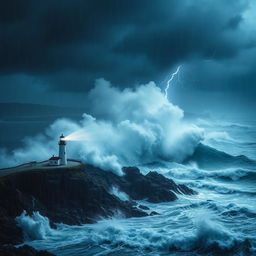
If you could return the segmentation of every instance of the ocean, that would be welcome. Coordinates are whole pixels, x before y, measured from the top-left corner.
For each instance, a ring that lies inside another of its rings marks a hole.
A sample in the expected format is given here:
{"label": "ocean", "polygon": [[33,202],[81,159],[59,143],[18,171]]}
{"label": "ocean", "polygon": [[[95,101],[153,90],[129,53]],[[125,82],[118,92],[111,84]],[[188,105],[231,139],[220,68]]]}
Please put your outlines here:
{"label": "ocean", "polygon": [[52,229],[47,218],[36,213],[31,217],[22,215],[19,220],[24,223],[28,232],[34,232],[35,239],[24,242],[38,249],[45,249],[59,256],[110,255],[172,255],[183,256],[188,255],[192,256],[201,255],[256,255],[256,161],[256,122],[233,122],[201,119],[197,119],[196,124],[205,130],[205,138],[200,146],[200,153],[183,164],[163,161],[140,165],[141,172],[145,174],[151,170],[158,172],[178,183],[185,184],[197,191],[198,195],[187,196],[178,194],[179,199],[174,202],[153,204],[146,201],[140,202],[161,214],[156,216],[124,219],[120,216],[109,219],[101,219],[95,224],[87,224],[80,226],[70,226],[58,223],[57,229]]}

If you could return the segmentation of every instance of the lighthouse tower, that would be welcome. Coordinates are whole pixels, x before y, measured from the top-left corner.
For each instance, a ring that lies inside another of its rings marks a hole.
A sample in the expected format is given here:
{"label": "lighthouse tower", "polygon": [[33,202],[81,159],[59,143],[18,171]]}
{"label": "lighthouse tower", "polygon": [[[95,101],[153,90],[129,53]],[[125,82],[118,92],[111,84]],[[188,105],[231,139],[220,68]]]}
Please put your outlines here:
{"label": "lighthouse tower", "polygon": [[67,160],[66,147],[66,143],[64,135],[63,134],[60,136],[59,145],[59,151],[60,165],[67,165]]}

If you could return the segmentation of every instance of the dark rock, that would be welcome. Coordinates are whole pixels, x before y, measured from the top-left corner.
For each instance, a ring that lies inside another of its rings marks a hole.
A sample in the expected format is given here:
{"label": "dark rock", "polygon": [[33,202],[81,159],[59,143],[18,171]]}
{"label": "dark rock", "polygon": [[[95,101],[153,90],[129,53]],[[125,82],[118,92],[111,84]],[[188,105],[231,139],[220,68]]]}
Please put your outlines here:
{"label": "dark rock", "polygon": [[198,193],[190,188],[183,184],[179,184],[178,187],[179,191],[184,194],[189,195],[194,195],[198,194]]}
{"label": "dark rock", "polygon": [[154,211],[152,211],[149,215],[151,216],[160,215],[158,212]]}
{"label": "dark rock", "polygon": [[139,168],[135,167],[124,167],[123,170],[126,176],[126,180],[131,181],[135,181],[142,178],[140,177],[143,176],[140,172]]}
{"label": "dark rock", "polygon": [[156,172],[152,172],[152,171],[145,176],[153,182],[158,184],[162,186],[161,187],[172,190],[173,191],[179,194],[184,193],[182,194],[190,195],[197,194],[197,192],[189,188],[185,185],[181,184],[177,184],[171,179],[169,179],[160,174]]}
{"label": "dark rock", "polygon": [[44,250],[40,251],[38,251],[31,247],[27,245],[24,245],[24,246],[17,248],[13,246],[0,246],[0,256],[53,256],[55,255]]}
{"label": "dark rock", "polygon": [[72,225],[74,224],[91,223],[99,217],[109,217],[114,215],[119,211],[126,217],[131,217],[146,216],[147,214],[133,206],[130,202],[125,202],[107,192],[105,188],[92,181],[84,169],[66,169],[61,169],[23,172],[1,178],[0,189],[0,208],[5,216],[15,217],[25,210],[30,214],[34,211],[38,211],[43,215],[48,217],[52,222],[61,222]]}
{"label": "dark rock", "polygon": [[139,204],[135,201],[133,200],[128,201],[132,204],[130,205],[136,206]]}
{"label": "dark rock", "polygon": [[146,206],[143,205],[139,205],[138,207],[143,210],[150,210],[150,208]]}
{"label": "dark rock", "polygon": [[121,177],[109,172],[103,172],[99,168],[93,167],[89,165],[85,165],[86,171],[90,177],[96,184],[100,184],[102,186],[108,191],[110,191],[112,186],[116,186],[122,191],[129,195],[130,199],[135,200],[141,200],[145,199],[150,202],[154,203],[165,202],[173,201],[177,199],[176,194],[184,193],[189,195],[196,194],[196,192],[184,185],[180,185],[176,184],[173,180],[166,178],[162,175],[155,172],[150,172],[146,175],[141,174],[139,169],[136,167],[123,167],[124,176]]}
{"label": "dark rock", "polygon": [[22,232],[21,228],[17,227],[15,222],[14,219],[7,216],[2,216],[1,214],[0,221],[0,245],[3,244],[17,244],[22,243],[23,239],[22,238]]}
{"label": "dark rock", "polygon": [[161,187],[161,184],[159,184],[155,183],[153,179],[148,179],[148,177],[141,174],[138,168],[134,167],[129,167],[123,169],[125,173],[124,179],[128,182],[129,186],[126,192],[127,193],[128,193],[130,197],[136,200],[140,200],[145,199],[152,203],[171,201],[177,199],[176,195],[172,192],[166,189]]}
{"label": "dark rock", "polygon": [[138,200],[145,199],[150,202],[155,203],[173,201],[177,199],[176,193],[181,194],[179,193],[190,194],[195,194],[196,192],[190,189],[184,185],[178,185],[172,180],[167,178],[162,175],[155,172],[150,172],[145,176],[141,174],[138,168],[134,167],[123,168],[125,174],[124,179],[129,184],[128,187],[125,187],[124,190],[132,199]]}

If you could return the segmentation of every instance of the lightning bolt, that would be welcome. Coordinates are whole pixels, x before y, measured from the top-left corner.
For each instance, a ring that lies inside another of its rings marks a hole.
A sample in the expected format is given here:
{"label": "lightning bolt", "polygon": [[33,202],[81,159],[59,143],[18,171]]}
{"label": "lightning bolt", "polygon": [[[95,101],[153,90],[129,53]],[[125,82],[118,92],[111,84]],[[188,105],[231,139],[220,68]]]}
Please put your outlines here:
{"label": "lightning bolt", "polygon": [[168,90],[172,81],[177,74],[179,73],[181,66],[182,65],[179,65],[174,73],[172,73],[170,78],[167,82],[167,85],[165,89],[165,98],[168,99]]}

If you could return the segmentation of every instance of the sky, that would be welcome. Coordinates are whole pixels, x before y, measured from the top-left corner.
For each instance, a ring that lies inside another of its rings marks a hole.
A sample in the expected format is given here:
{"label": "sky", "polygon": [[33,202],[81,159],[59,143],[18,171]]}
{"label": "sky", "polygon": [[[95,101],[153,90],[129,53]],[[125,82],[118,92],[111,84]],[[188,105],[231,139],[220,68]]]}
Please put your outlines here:
{"label": "sky", "polygon": [[94,87],[96,79],[103,78],[120,89],[131,88],[154,81],[163,91],[171,74],[181,64],[181,70],[172,83],[169,96],[171,101],[180,106],[186,111],[201,113],[212,113],[254,116],[256,92],[256,0],[250,0],[139,0],[61,0],[46,0],[42,1],[26,0],[1,0],[0,17],[0,102],[17,102],[82,107],[86,104],[86,95]]}

